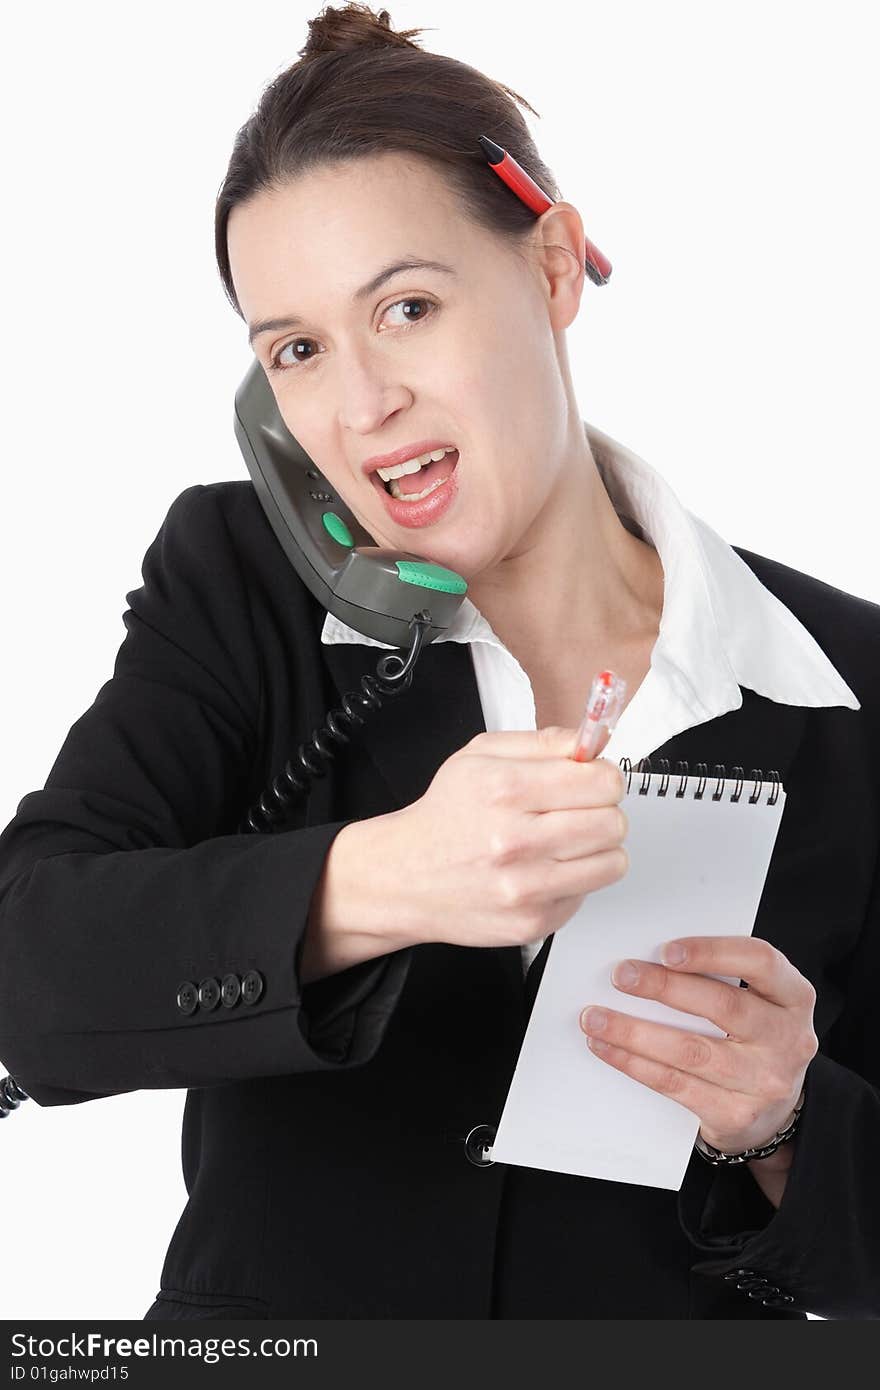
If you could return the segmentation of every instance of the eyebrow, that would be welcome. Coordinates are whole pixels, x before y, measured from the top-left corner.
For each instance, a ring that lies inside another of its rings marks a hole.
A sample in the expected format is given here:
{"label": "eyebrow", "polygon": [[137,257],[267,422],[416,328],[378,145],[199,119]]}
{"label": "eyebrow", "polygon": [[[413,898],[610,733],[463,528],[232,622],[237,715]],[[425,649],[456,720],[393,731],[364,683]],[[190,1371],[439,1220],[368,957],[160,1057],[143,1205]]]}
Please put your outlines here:
{"label": "eyebrow", "polygon": [[[353,293],[351,300],[353,306],[379,289],[388,280],[405,271],[425,269],[438,271],[455,275],[454,269],[446,264],[412,256],[386,265],[369,281]],[[284,316],[255,321],[249,325],[248,344],[252,345],[254,339],[262,333],[301,326],[305,321],[295,316]]]}

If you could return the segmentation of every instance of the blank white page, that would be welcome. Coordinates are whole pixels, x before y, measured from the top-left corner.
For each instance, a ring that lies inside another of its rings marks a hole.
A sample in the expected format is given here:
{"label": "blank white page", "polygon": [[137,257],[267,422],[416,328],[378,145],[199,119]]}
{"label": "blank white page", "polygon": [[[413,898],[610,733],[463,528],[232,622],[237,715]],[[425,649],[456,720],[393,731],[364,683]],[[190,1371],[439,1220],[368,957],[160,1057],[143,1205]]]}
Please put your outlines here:
{"label": "blank white page", "polygon": [[[631,861],[624,878],[585,897],[576,913],[557,931],[548,956],[492,1150],[495,1161],[679,1191],[701,1122],[691,1110],[612,1067],[591,1052],[578,1020],[583,1006],[592,1004],[710,1036],[724,1036],[724,1031],[708,1020],[617,989],[609,978],[615,962],[627,957],[660,962],[660,948],[667,940],[694,935],[751,935],[785,803],[785,790],[778,784],[775,805],[767,805],[774,783],[764,780],[757,803],[748,804],[756,783],[746,777],[738,803],[730,800],[736,780],[728,775],[720,801],[711,800],[717,779],[707,776],[701,800],[694,799],[698,775],[686,777],[684,797],[675,797],[682,778],[671,773],[665,797],[657,796],[661,776],[653,770],[646,796],[639,794],[643,774],[633,770],[630,788],[621,803],[630,823],[625,843]],[[736,986],[739,978],[715,976]]]}

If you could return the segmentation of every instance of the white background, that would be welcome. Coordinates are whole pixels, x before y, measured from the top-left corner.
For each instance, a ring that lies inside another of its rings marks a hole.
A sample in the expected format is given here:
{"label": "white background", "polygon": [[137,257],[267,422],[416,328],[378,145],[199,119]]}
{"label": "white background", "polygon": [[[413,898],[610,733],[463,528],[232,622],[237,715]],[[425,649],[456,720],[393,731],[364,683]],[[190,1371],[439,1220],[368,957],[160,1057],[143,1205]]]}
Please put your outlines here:
{"label": "white background", "polygon": [[[731,541],[877,601],[877,357],[878,281],[876,6],[841,0],[830,22],[827,4],[767,0],[582,3],[516,13],[500,0],[396,2],[390,9],[394,27],[433,26],[420,44],[472,64],[526,96],[542,117],[526,116],[546,160],[615,270],[608,287],[586,287],[580,317],[568,332],[580,413],[659,468],[685,504]],[[42,786],[68,730],[112,673],[127,591],[141,584],[140,562],[176,495],[193,483],[248,476],[232,431],[232,396],[251,360],[243,325],[225,301],[213,257],[213,207],[236,133],[269,81],[297,57],[319,3],[181,4],[45,3],[6,10],[2,62],[4,459],[0,593],[4,647],[0,824],[8,823],[25,793]],[[139,1092],[75,1107],[39,1108],[30,1100],[0,1130],[3,1219],[0,1310],[5,1318],[141,1318],[157,1292],[163,1256],[185,1199],[179,1152],[184,1091]]]}

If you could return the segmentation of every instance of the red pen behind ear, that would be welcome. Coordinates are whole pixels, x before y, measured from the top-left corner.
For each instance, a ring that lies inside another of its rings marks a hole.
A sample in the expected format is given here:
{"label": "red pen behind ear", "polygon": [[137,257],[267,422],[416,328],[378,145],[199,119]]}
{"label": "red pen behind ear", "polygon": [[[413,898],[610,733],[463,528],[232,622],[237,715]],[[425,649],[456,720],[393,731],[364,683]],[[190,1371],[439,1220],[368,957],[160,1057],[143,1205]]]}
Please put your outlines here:
{"label": "red pen behind ear", "polygon": [[[552,206],[554,202],[526,172],[510,154],[488,137],[480,136],[479,141],[491,168],[533,212],[539,215]],[[585,238],[585,271],[596,285],[606,284],[613,268],[610,262],[589,239]]]}

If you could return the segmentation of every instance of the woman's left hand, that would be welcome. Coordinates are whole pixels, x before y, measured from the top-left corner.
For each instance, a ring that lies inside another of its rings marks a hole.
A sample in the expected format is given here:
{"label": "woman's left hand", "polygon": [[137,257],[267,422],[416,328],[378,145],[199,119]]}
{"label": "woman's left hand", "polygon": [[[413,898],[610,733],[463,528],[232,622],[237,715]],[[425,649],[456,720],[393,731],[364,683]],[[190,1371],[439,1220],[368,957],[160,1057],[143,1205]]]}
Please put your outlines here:
{"label": "woman's left hand", "polygon": [[[623,992],[660,1001],[678,1010],[710,1020],[725,1032],[726,1038],[708,1036],[601,1008],[608,1021],[598,1030],[581,1011],[580,1022],[597,1057],[650,1088],[677,1101],[699,1117],[703,1141],[730,1154],[768,1143],[790,1118],[802,1090],[807,1068],[819,1047],[813,1024],[816,989],[776,947],[761,938],[738,937],[691,937],[668,943],[661,953],[666,964],[636,960],[617,962],[610,979]],[[677,964],[666,953],[673,943],[686,949],[686,958]],[[745,980],[748,989],[706,977],[711,973]],[[637,967],[638,979],[628,984],[619,972],[626,964]]]}

